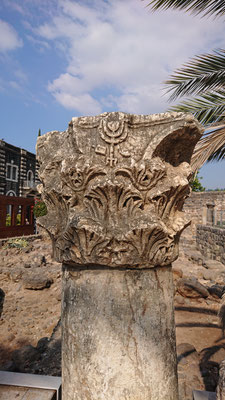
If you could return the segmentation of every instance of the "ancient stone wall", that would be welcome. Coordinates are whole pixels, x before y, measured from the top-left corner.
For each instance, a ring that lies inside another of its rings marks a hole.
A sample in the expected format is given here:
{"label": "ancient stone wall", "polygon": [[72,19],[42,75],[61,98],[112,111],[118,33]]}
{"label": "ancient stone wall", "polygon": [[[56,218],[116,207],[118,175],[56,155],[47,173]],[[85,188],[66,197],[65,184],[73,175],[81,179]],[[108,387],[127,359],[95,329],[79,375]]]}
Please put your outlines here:
{"label": "ancient stone wall", "polygon": [[191,225],[182,233],[181,240],[181,244],[185,247],[192,247],[196,245],[196,227],[198,224],[201,225],[215,226],[225,222],[225,191],[216,191],[214,192],[192,192],[191,196],[185,200],[184,209],[185,213],[189,220],[191,220]]}
{"label": "ancient stone wall", "polygon": [[196,236],[196,241],[198,250],[200,250],[202,254],[208,258],[214,259],[221,262],[225,265],[225,229],[221,228],[213,227],[209,226],[197,225]]}

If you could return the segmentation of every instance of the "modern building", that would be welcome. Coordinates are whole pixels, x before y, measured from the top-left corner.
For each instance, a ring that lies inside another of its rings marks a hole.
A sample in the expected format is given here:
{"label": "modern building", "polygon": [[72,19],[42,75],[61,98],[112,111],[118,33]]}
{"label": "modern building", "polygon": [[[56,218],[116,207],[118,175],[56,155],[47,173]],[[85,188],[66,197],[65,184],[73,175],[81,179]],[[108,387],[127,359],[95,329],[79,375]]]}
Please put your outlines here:
{"label": "modern building", "polygon": [[36,187],[39,182],[38,175],[38,165],[35,154],[29,152],[25,150],[7,143],[3,140],[0,140],[0,195],[13,196],[20,196],[25,197],[34,196],[36,193]]}

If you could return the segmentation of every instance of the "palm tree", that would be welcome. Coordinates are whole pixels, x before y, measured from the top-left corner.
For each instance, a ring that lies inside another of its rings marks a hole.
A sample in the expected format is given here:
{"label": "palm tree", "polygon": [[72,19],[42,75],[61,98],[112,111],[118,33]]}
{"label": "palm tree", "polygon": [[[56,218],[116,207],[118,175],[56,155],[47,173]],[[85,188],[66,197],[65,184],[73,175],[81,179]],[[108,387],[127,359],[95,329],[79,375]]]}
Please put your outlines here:
{"label": "palm tree", "polygon": [[210,15],[221,16],[225,14],[225,0],[151,0],[148,5],[152,7],[153,10],[166,9],[172,8],[177,9],[184,10],[196,15],[203,12],[203,16]]}
{"label": "palm tree", "polygon": [[[193,58],[183,66],[175,71],[165,83],[170,94],[170,100],[174,100],[182,96],[198,96],[185,100],[177,105],[170,108],[171,111],[176,111],[189,112],[193,113],[198,120],[206,126],[205,133],[196,146],[192,159],[193,172],[201,167],[205,161],[217,160],[221,160],[225,158],[225,62],[225,49],[214,50],[211,54],[204,54]],[[221,16],[225,14],[225,0],[151,0],[148,5],[154,10],[173,8],[188,11],[195,15],[201,13],[205,16],[210,15]]]}

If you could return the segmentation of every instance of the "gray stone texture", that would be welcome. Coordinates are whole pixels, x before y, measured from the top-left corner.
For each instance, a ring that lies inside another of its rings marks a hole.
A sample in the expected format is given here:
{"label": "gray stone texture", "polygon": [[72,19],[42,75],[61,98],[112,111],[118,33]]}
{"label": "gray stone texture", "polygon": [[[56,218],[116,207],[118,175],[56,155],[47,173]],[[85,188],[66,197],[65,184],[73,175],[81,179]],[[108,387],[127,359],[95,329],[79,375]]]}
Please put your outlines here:
{"label": "gray stone texture", "polygon": [[[223,228],[200,225],[197,225],[196,233],[196,237],[197,247],[201,252],[204,256],[220,262],[224,264],[224,272],[225,270],[225,229]],[[216,263],[214,267],[216,269]],[[213,267],[208,267],[211,268]]]}
{"label": "gray stone texture", "polygon": [[178,400],[173,302],[173,285],[171,269],[167,267],[139,270],[115,270],[109,269],[75,270],[65,265],[63,275],[63,298],[62,315],[63,337],[62,362],[64,367],[63,376],[63,391],[66,400],[134,400]]}

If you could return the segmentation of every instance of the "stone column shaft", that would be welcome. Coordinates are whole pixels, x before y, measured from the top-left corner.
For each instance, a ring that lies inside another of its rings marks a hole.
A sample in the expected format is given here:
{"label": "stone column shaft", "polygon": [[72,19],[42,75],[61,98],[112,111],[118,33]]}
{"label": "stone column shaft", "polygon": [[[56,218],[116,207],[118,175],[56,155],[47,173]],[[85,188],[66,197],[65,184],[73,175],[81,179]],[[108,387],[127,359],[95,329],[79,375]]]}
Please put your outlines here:
{"label": "stone column shaft", "polygon": [[103,269],[75,270],[67,266],[63,266],[63,287],[62,316],[63,336],[62,359],[64,368],[63,375],[63,391],[65,400],[157,400],[178,400],[176,362],[175,335],[173,304],[173,285],[171,268],[165,267],[149,269],[128,269],[114,270],[107,268]]}

